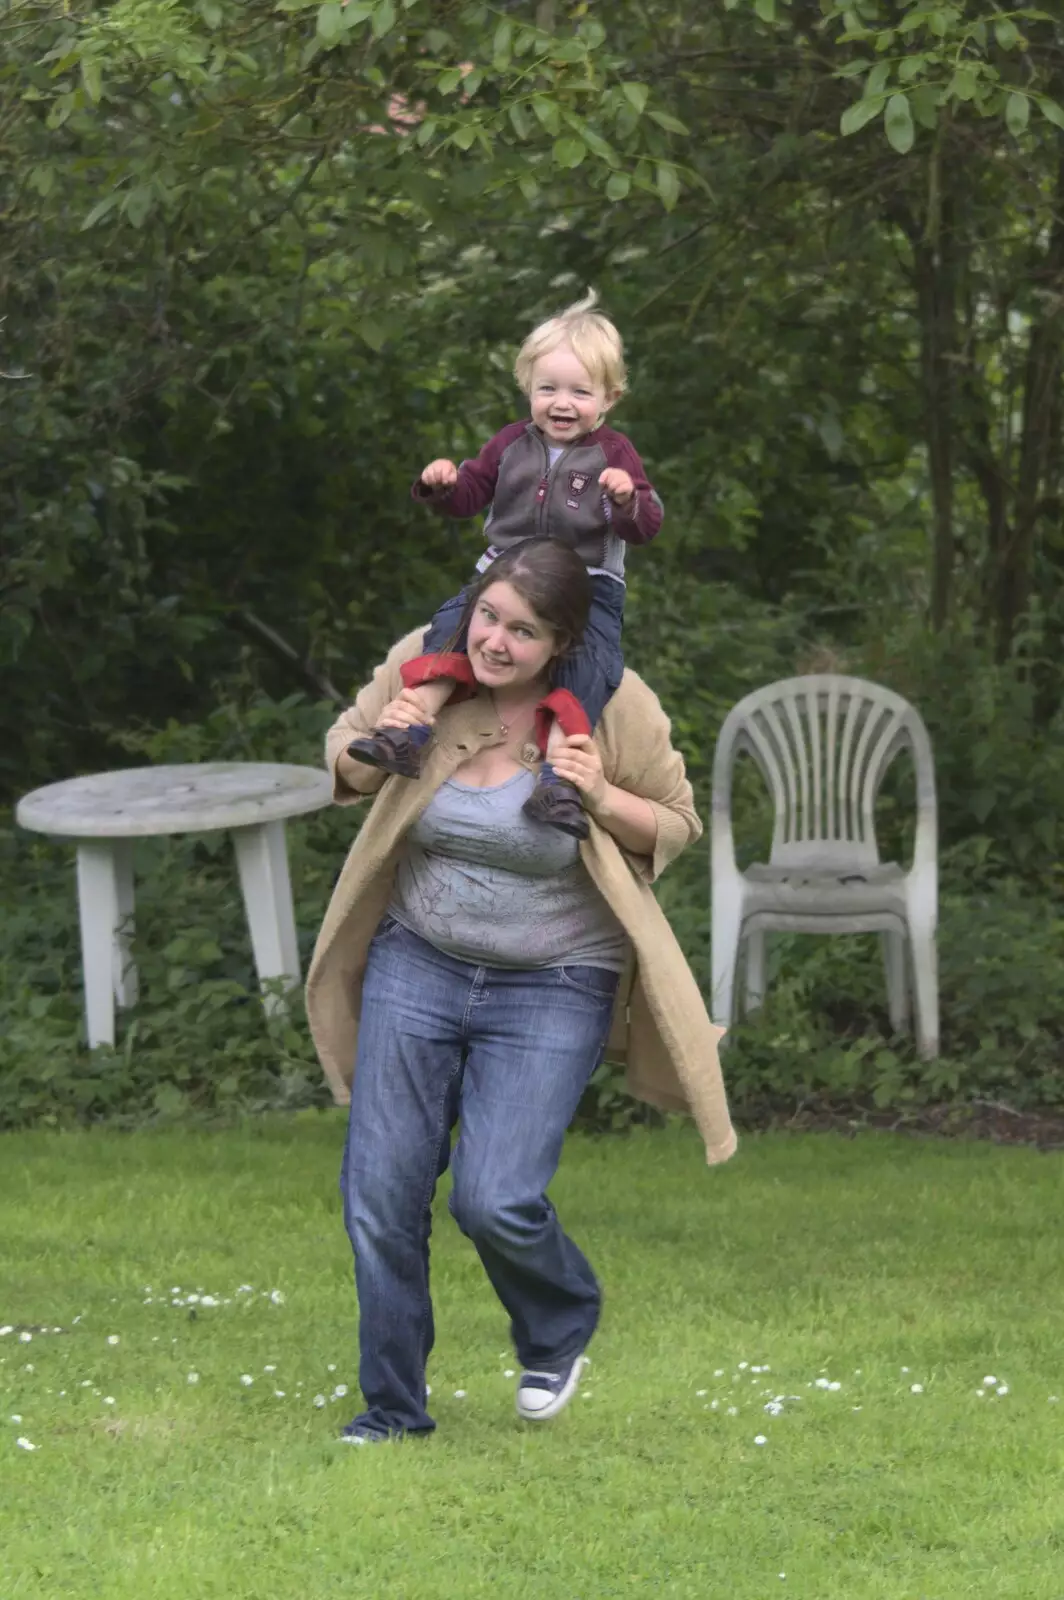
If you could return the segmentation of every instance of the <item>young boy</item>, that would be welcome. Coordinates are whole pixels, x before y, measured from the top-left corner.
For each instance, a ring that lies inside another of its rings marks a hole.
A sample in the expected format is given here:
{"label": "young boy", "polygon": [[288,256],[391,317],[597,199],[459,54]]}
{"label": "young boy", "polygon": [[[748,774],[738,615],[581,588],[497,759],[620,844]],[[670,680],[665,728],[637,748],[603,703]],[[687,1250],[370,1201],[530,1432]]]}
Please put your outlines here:
{"label": "young boy", "polygon": [[[529,398],[531,418],[508,425],[459,468],[444,458],[429,463],[413,486],[413,496],[454,517],[468,517],[488,508],[485,530],[491,542],[476,571],[482,574],[500,552],[528,537],[554,537],[573,547],[592,576],[593,602],[583,645],[557,660],[552,691],[539,708],[540,745],[546,758],[525,812],[580,839],[590,831],[577,789],[556,776],[549,759],[569,735],[591,733],[623,673],[620,639],[623,615],[625,545],[649,543],[661,526],[662,506],[629,439],[602,423],[625,389],[623,344],[614,325],[595,308],[596,296],[592,294],[536,328],[525,341],[515,362],[515,378]],[[459,686],[466,692],[476,686],[464,648],[441,655],[454,636],[466,599],[465,591],[442,605],[425,636],[425,654],[403,666],[402,677],[434,717]],[[353,758],[403,776],[417,777],[429,727],[379,730],[349,747]]]}

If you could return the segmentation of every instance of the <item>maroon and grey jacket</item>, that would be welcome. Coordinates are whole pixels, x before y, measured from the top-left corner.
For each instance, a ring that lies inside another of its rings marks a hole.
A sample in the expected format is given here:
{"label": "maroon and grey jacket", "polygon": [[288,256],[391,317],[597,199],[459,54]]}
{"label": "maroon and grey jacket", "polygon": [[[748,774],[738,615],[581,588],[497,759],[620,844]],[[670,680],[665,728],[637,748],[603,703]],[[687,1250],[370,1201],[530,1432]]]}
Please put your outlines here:
{"label": "maroon and grey jacket", "polygon": [[[548,442],[531,420],[509,424],[484,445],[475,459],[462,462],[457,482],[451,490],[427,489],[418,478],[413,487],[414,498],[434,505],[449,516],[468,517],[488,508],[485,528],[493,555],[531,536],[555,537],[571,546],[589,568],[623,580],[625,545],[649,543],[661,527],[663,504],[647,479],[642,462],[630,441],[622,434],[604,425],[564,448],[551,466]],[[632,478],[635,490],[632,503],[623,511],[611,502],[597,481],[607,467],[623,468]]]}

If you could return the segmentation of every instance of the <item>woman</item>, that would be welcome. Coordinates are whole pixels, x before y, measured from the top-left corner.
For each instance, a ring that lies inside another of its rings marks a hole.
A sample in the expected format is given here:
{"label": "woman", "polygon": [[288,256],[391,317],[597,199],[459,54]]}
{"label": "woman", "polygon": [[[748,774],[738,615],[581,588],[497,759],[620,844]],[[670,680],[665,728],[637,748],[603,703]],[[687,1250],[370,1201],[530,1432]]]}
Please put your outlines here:
{"label": "woman", "polygon": [[554,767],[580,790],[593,826],[583,844],[522,815],[540,757],[532,740],[536,706],[549,690],[552,661],[578,645],[588,614],[590,582],[579,558],[554,540],[533,540],[507,551],[484,572],[467,605],[468,653],[479,691],[440,713],[420,784],[411,786],[351,758],[347,747],[376,727],[406,727],[425,718],[415,691],[402,690],[401,665],[420,653],[420,632],[401,642],[327,736],[327,755],[339,804],[381,791],[349,855],[319,936],[307,986],[310,1025],[336,1099],[352,1106],[341,1180],[360,1308],[360,1381],[367,1407],[343,1432],[355,1444],[432,1430],[424,1374],[434,1335],[428,1279],[429,1213],[437,1179],[449,1166],[451,1130],[460,1119],[450,1205],[508,1312],[519,1362],[518,1413],[529,1421],[554,1417],[572,1397],[599,1314],[600,1290],[586,1258],[563,1230],[545,1193],[557,1167],[565,1131],[606,1044],[628,1050],[630,1089],[659,1105],[695,1111],[711,1164],[729,1158],[735,1147],[716,1055],[720,1030],[709,1022],[692,976],[648,884],[701,831],[683,768],[658,701],[628,670],[593,737],[573,736]]}

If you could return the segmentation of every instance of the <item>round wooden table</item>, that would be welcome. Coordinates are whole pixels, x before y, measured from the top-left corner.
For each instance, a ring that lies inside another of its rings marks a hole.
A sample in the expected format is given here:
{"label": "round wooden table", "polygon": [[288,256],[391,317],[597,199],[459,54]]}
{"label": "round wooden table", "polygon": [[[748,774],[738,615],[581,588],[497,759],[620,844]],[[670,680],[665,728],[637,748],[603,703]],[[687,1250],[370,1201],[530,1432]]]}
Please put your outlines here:
{"label": "round wooden table", "polygon": [[128,769],[102,773],[45,786],[26,795],[16,807],[16,821],[28,830],[77,841],[77,877],[87,1032],[90,1047],[115,1043],[115,1004],[125,1007],[136,1002],[137,977],[130,950],[134,905],[132,841],[140,837],[224,830],[232,835],[256,969],[261,985],[273,985],[264,1002],[271,1013],[285,1006],[282,991],[300,983],[300,973],[284,829],[285,819],[324,808],[332,802],[332,782],[325,770],[290,764],[222,762]]}

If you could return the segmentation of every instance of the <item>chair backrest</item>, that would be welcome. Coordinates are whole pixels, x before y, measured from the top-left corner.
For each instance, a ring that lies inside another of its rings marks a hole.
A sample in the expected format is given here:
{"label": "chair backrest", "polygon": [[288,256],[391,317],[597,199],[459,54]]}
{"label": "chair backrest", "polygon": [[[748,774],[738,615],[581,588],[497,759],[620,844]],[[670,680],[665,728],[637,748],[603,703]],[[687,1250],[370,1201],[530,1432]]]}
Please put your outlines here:
{"label": "chair backrest", "polygon": [[754,758],[771,792],[776,810],[770,863],[788,866],[837,865],[841,859],[862,867],[879,862],[874,813],[876,797],[885,772],[903,746],[911,749],[916,770],[918,809],[922,816],[935,811],[934,769],[929,738],[919,713],[900,695],[874,683],[849,676],[822,674],[780,680],[748,695],[729,711],[717,742],[713,782],[713,811],[730,814],[732,774],[736,757],[745,751]]}

